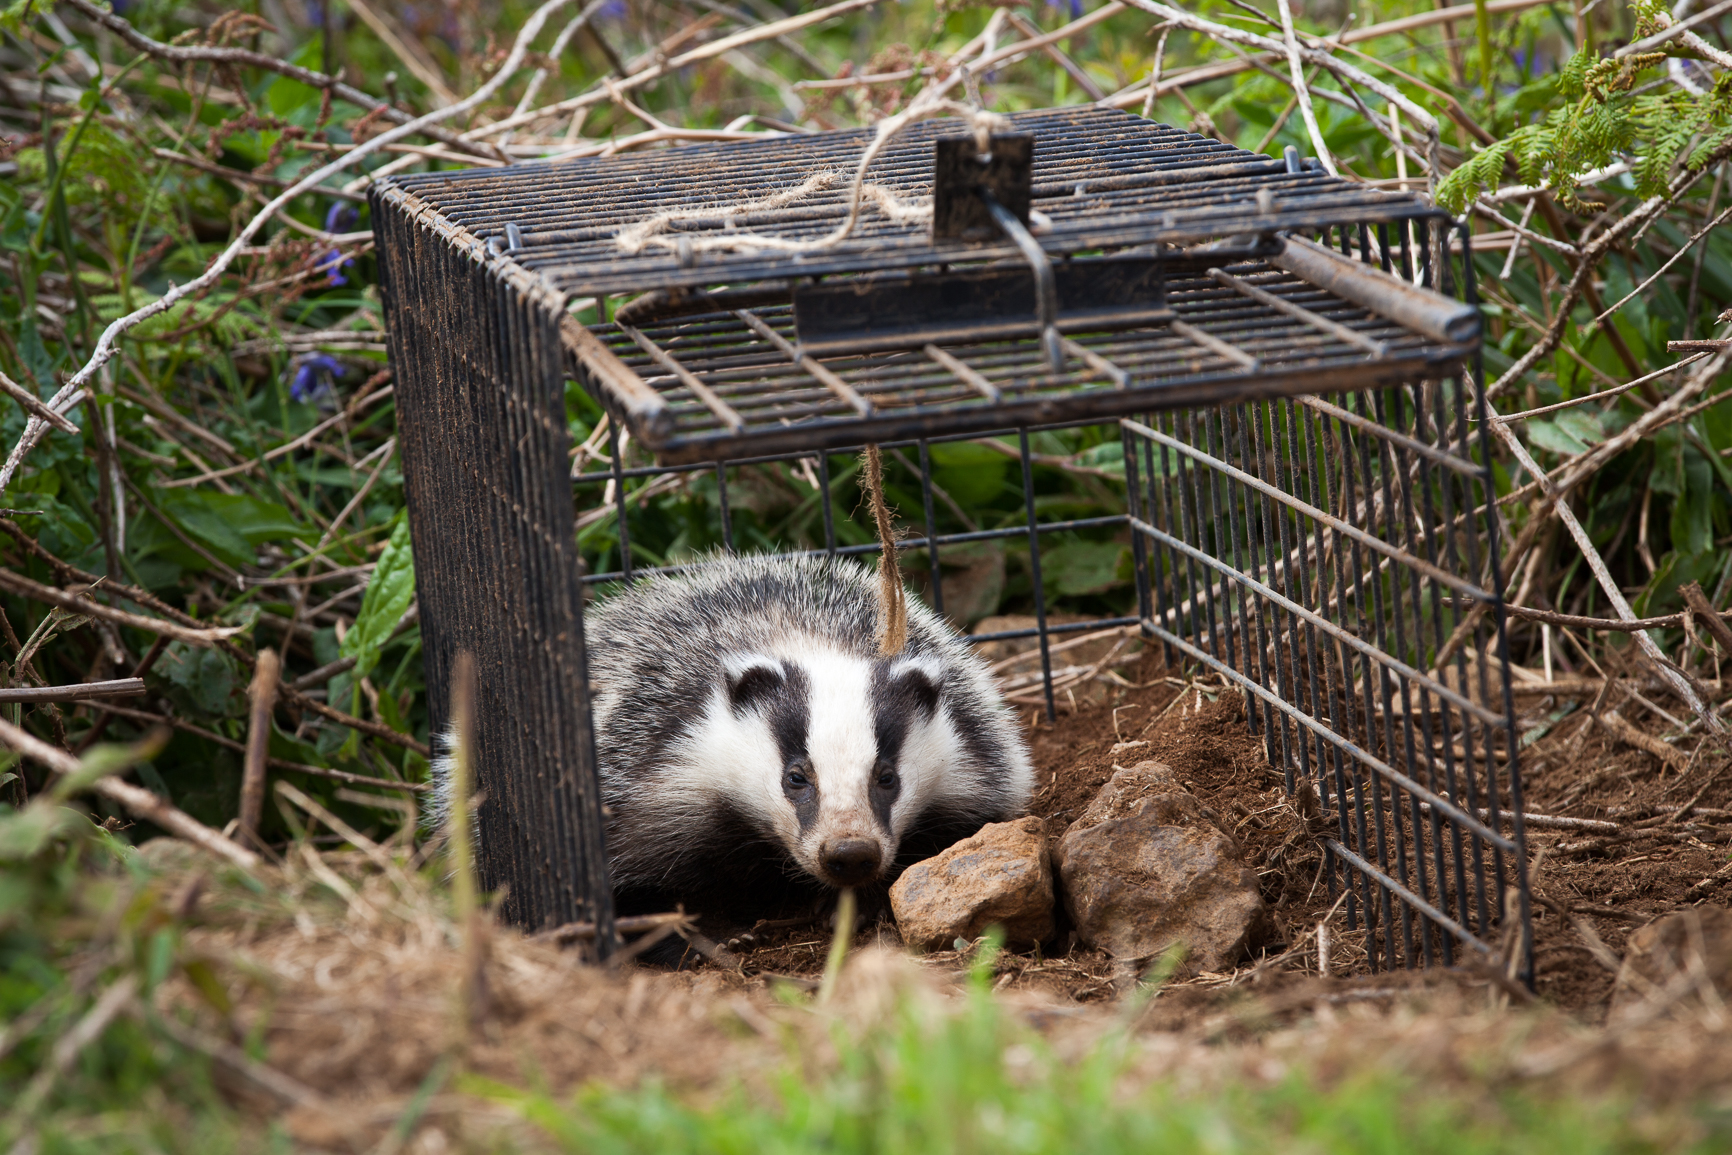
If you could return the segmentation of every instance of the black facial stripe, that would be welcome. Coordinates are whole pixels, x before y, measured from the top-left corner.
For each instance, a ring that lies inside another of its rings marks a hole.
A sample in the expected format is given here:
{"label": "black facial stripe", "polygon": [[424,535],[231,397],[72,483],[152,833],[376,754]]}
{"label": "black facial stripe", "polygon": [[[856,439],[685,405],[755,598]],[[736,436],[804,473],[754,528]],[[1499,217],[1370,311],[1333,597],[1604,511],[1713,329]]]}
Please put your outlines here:
{"label": "black facial stripe", "polygon": [[[877,758],[868,791],[874,813],[885,829],[891,829],[890,815],[900,792],[900,765],[902,748],[913,725],[934,718],[943,689],[922,668],[904,666],[892,675],[893,664],[880,662],[874,666],[871,689],[871,697]],[[881,786],[878,779],[887,773],[893,776],[889,786]]]}
{"label": "black facial stripe", "polygon": [[810,681],[804,669],[792,663],[784,663],[785,676],[777,692],[760,703],[763,714],[778,747],[781,766],[785,768],[795,761],[806,757],[809,723]]}
{"label": "black facial stripe", "polygon": [[810,764],[803,761],[797,764],[808,778],[810,786],[801,791],[796,791],[784,786],[784,793],[795,810],[801,834],[808,832],[817,819],[819,812],[820,793]]}
{"label": "black facial stripe", "polygon": [[[777,745],[778,765],[775,769],[781,776],[784,794],[794,808],[801,831],[806,832],[817,819],[819,808],[819,786],[807,754],[810,710],[810,680],[805,670],[797,664],[784,662],[785,675],[774,694],[760,701],[759,709]],[[787,779],[790,772],[799,772],[809,784],[804,790],[791,786]]]}
{"label": "black facial stripe", "polygon": [[893,676],[891,663],[875,663],[870,691],[878,758],[894,767],[898,764],[902,746],[909,730],[916,720],[929,720],[935,715],[941,693],[941,687],[920,667],[904,667]]}
{"label": "black facial stripe", "polygon": [[727,675],[727,688],[730,707],[737,716],[743,716],[746,712],[775,699],[780,693],[786,681],[784,671],[765,664],[753,664],[737,676]]}
{"label": "black facial stripe", "polygon": [[[868,794],[873,812],[882,827],[887,831],[891,830],[891,812],[900,793],[901,780],[894,763],[880,759],[875,765],[868,786]],[[879,778],[887,772],[892,776],[889,786],[879,785]]]}

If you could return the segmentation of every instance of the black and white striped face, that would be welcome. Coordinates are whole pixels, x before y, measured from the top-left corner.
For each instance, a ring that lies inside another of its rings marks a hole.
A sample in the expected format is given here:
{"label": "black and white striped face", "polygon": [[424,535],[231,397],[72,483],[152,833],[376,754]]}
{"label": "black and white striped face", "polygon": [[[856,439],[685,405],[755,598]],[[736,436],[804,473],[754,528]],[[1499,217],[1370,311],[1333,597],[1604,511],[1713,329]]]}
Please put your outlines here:
{"label": "black and white striped face", "polygon": [[815,643],[763,653],[730,656],[702,719],[687,732],[675,774],[707,779],[685,783],[701,793],[719,792],[780,843],[807,873],[835,887],[873,883],[889,869],[910,823],[930,808],[960,806],[968,777],[959,773],[968,757],[944,701],[944,668],[929,657],[865,658]]}

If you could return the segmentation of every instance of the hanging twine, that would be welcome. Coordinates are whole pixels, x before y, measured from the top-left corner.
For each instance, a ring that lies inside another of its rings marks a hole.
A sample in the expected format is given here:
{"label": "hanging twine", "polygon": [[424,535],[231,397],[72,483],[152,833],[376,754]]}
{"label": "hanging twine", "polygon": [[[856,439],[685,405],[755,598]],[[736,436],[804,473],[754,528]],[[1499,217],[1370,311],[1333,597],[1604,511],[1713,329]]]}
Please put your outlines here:
{"label": "hanging twine", "polygon": [[[990,152],[990,136],[1008,123],[1004,118],[971,105],[944,98],[916,99],[906,110],[879,122],[875,135],[859,161],[848,193],[849,213],[835,229],[820,238],[805,240],[733,230],[731,218],[794,205],[841,182],[843,175],[832,170],[818,171],[796,186],[755,200],[661,213],[621,230],[614,238],[619,249],[633,256],[651,247],[684,255],[688,253],[773,251],[792,254],[824,250],[840,244],[852,234],[868,201],[893,222],[904,223],[931,218],[930,197],[919,203],[903,199],[886,186],[866,183],[865,177],[871,165],[894,138],[917,121],[952,113],[967,117],[981,153]],[[683,220],[722,218],[726,230],[713,236],[670,235],[671,226]]]}
{"label": "hanging twine", "polygon": [[878,569],[879,585],[879,651],[882,656],[890,657],[899,654],[906,645],[907,619],[906,593],[899,568],[897,536],[884,495],[882,457],[878,446],[869,444],[865,448],[862,457],[865,486],[881,547]]}

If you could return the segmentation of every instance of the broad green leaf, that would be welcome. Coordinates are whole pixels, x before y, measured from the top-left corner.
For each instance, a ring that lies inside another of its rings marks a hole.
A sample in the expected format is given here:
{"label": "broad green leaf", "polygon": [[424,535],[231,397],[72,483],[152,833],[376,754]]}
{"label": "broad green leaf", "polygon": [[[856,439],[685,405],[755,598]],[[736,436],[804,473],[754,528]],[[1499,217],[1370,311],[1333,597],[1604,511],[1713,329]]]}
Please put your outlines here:
{"label": "broad green leaf", "polygon": [[931,445],[930,454],[934,470],[934,482],[965,508],[978,507],[991,501],[1003,490],[1007,471],[1014,463],[1012,458],[981,445],[965,442]]}
{"label": "broad green leaf", "polygon": [[1684,492],[1674,500],[1670,528],[1673,548],[1686,554],[1701,554],[1713,548],[1714,473],[1710,464],[1694,447],[1686,446],[1682,453]]}
{"label": "broad green leaf", "polygon": [[1130,547],[1120,542],[1084,542],[1069,543],[1041,552],[1043,584],[1059,596],[1078,596],[1103,593],[1128,581],[1130,566]]}
{"label": "broad green leaf", "polygon": [[1605,439],[1606,434],[1599,414],[1590,411],[1585,407],[1578,407],[1560,412],[1555,419],[1556,425],[1578,440],[1589,446],[1596,444]]}
{"label": "broad green leaf", "polygon": [[1077,455],[1074,460],[1078,465],[1102,470],[1122,477],[1124,472],[1124,447],[1121,441],[1114,440],[1104,442]]}
{"label": "broad green leaf", "polygon": [[225,714],[240,679],[230,659],[215,649],[193,648],[177,642],[168,647],[156,668],[159,673],[185,692],[199,710],[212,715]]}
{"label": "broad green leaf", "polygon": [[1554,420],[1535,419],[1527,422],[1527,438],[1533,445],[1563,455],[1573,455],[1587,451],[1591,446],[1565,426]]}
{"label": "broad green leaf", "polygon": [[162,493],[158,507],[222,560],[236,566],[250,564],[255,560],[255,547],[266,542],[285,540],[308,530],[282,505],[243,494],[226,494],[210,490],[178,489]]}
{"label": "broad green leaf", "polygon": [[1680,429],[1675,425],[1656,432],[1652,439],[1655,455],[1654,466],[1649,475],[1649,483],[1654,492],[1681,497],[1685,491],[1685,480],[1683,460],[1683,441]]}
{"label": "broad green leaf", "polygon": [[357,658],[352,676],[356,684],[376,666],[382,648],[414,597],[414,570],[409,528],[405,511],[399,511],[395,518],[391,536],[374,569],[355,623],[345,636],[341,645],[341,654]]}

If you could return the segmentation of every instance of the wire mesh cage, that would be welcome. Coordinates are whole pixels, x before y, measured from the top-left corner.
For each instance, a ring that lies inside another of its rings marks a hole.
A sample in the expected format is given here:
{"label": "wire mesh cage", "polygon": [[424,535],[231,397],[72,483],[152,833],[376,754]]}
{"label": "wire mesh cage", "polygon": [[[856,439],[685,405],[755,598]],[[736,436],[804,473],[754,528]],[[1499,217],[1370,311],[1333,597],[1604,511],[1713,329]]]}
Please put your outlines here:
{"label": "wire mesh cage", "polygon": [[[506,916],[526,924],[610,918],[582,643],[583,588],[673,567],[633,564],[633,495],[673,478],[714,477],[719,544],[736,547],[729,493],[753,467],[799,463],[822,495],[823,539],[775,546],[864,555],[880,547],[839,541],[832,515],[833,456],[869,443],[902,451],[920,485],[922,532],[902,544],[942,613],[941,550],[993,539],[1026,543],[1034,624],[974,640],[1037,639],[1045,713],[1054,715],[1053,640],[1068,632],[1133,625],[1173,663],[1206,667],[1243,689],[1250,723],[1291,792],[1313,791],[1329,825],[1327,882],[1366,935],[1373,965],[1396,967],[1529,950],[1519,779],[1503,628],[1494,498],[1475,406],[1478,326],[1465,235],[1414,195],[1382,192],[1116,112],[1074,109],[1016,115],[998,150],[1033,154],[983,233],[944,238],[945,149],[956,123],[923,122],[894,139],[867,175],[885,203],[839,243],[781,251],[727,241],[730,234],[770,231],[799,243],[827,235],[847,213],[847,178],[869,134],[831,133],[546,166],[393,178],[373,190],[435,726],[456,652],[475,652],[481,672],[476,726],[483,883],[507,890]],[[1123,452],[1123,511],[1090,518],[1041,517],[1030,434],[1105,421]],[[1052,622],[1040,570],[1043,541],[1082,531],[1124,534],[1132,544],[1135,602],[1094,620]],[[986,529],[961,524],[934,495],[932,452],[969,439],[1018,457],[1022,521]],[[579,381],[613,418],[606,468],[569,472],[564,390],[567,377]],[[574,537],[577,507],[614,506],[608,562],[583,573]],[[620,428],[654,460],[627,464]]]}

